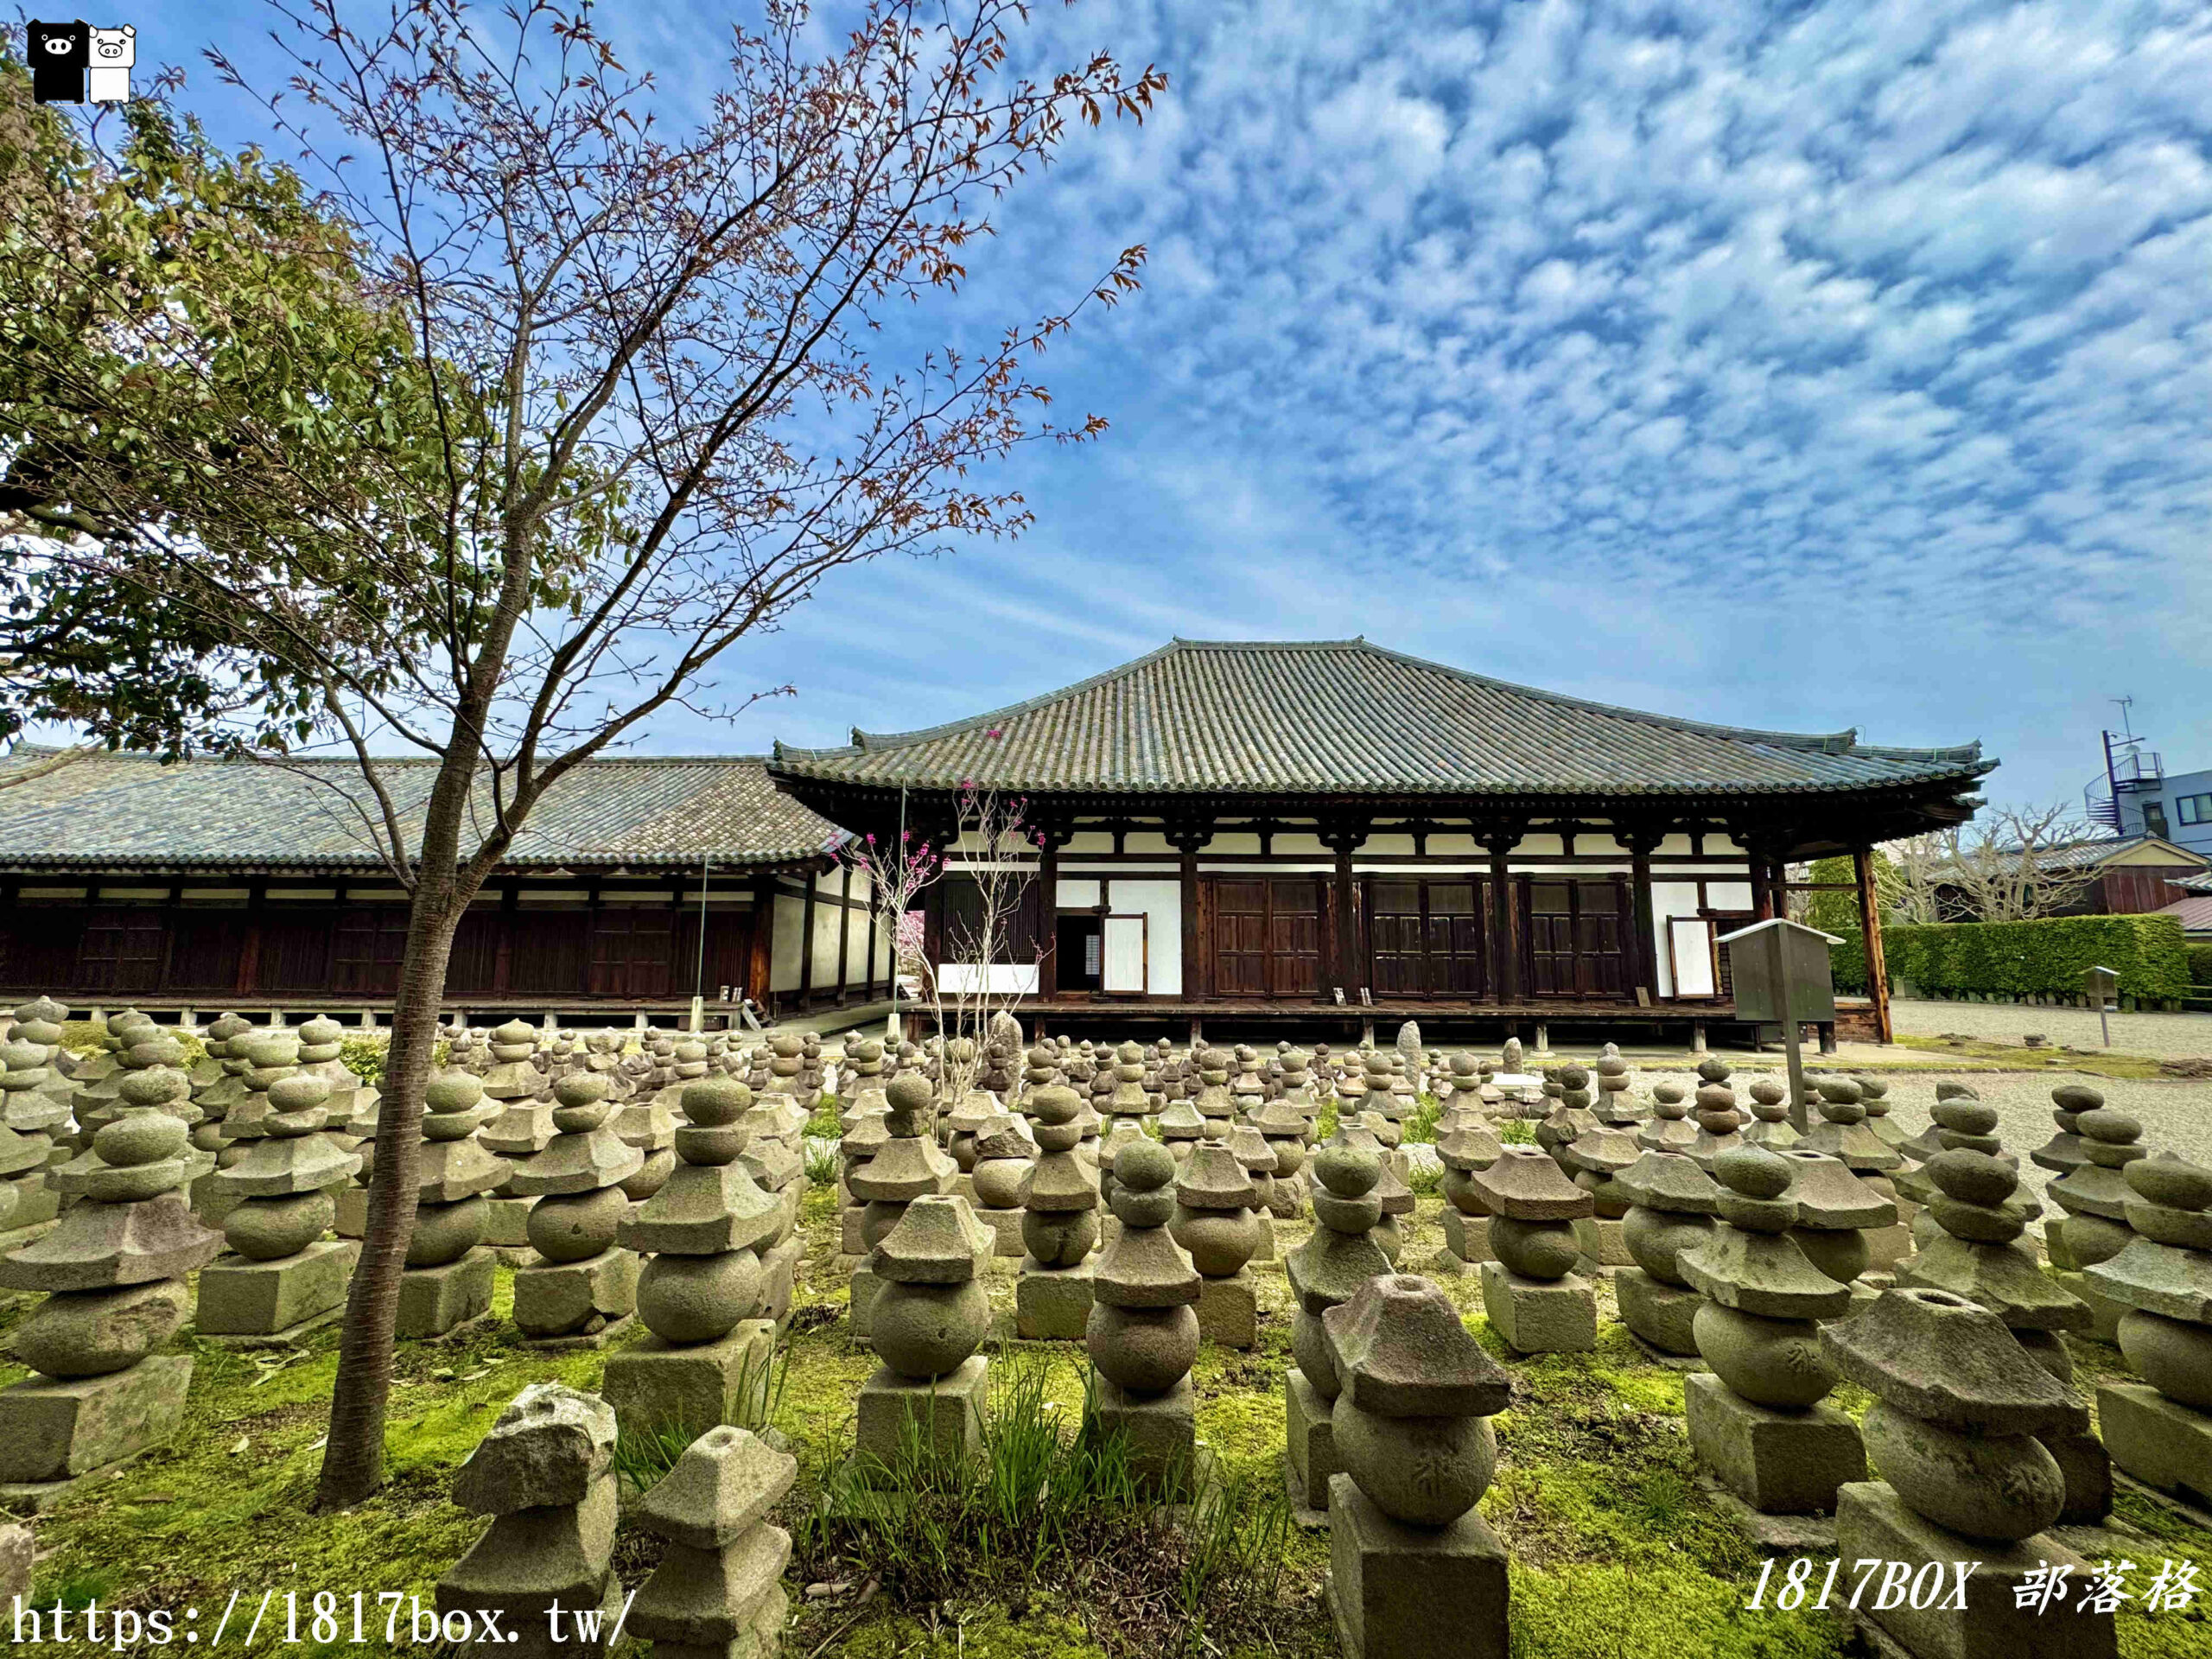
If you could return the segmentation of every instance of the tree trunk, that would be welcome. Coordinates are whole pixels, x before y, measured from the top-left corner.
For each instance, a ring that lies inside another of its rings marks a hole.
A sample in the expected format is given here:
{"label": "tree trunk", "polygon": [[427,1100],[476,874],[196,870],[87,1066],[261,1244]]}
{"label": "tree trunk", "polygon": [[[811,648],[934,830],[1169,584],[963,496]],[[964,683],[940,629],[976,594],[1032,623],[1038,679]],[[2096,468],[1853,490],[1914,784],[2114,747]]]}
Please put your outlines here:
{"label": "tree trunk", "polygon": [[468,896],[460,893],[451,859],[435,866],[426,856],[414,899],[392,1018],[362,1251],[351,1284],[316,1507],[324,1510],[348,1507],[370,1497],[383,1484],[385,1415],[394,1362],[397,1304],[404,1262],[416,1210],[424,1094],[431,1071],[449,948]]}

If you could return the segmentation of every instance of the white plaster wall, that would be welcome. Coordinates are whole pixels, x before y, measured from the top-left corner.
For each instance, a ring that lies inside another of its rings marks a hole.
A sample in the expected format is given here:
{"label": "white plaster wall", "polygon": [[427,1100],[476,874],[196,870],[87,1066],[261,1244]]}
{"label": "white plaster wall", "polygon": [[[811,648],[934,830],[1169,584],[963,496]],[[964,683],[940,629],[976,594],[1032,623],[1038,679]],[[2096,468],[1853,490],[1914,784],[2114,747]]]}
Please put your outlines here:
{"label": "white plaster wall", "polygon": [[1096,879],[1083,878],[1061,878],[1057,884],[1056,905],[1058,908],[1077,910],[1093,908],[1100,903],[1100,883]]}
{"label": "white plaster wall", "polygon": [[1426,841],[1430,857],[1476,858],[1487,856],[1471,834],[1455,832],[1432,833]]}
{"label": "white plaster wall", "polygon": [[839,984],[838,950],[842,919],[847,913],[841,906],[817,904],[813,919],[811,987],[816,989],[835,988]]}
{"label": "white plaster wall", "polygon": [[1659,857],[1694,855],[1694,849],[1691,836],[1686,834],[1670,834],[1663,839],[1655,855]]}
{"label": "white plaster wall", "polygon": [[1115,849],[1111,832],[1083,830],[1076,832],[1062,849],[1062,857],[1071,854],[1091,853],[1111,853]]}
{"label": "white plaster wall", "polygon": [[1211,855],[1233,855],[1258,854],[1262,850],[1260,836],[1255,832],[1240,831],[1217,834],[1206,843],[1202,851]]}
{"label": "white plaster wall", "polygon": [[797,896],[779,892],[774,895],[771,955],[770,990],[777,992],[797,990],[800,976],[804,901]]}
{"label": "white plaster wall", "polygon": [[1409,834],[1387,833],[1372,835],[1357,850],[1357,854],[1370,856],[1395,855],[1412,855],[1415,850],[1414,837]]}
{"label": "white plaster wall", "polygon": [[972,964],[941,963],[938,971],[938,982],[948,994],[970,993],[982,988],[986,979],[989,992],[1035,995],[1039,985],[1039,967],[1035,964],[994,963],[981,970]]}
{"label": "white plaster wall", "polygon": [[1532,833],[1524,836],[1513,850],[1517,853],[1529,855],[1560,855],[1565,852],[1562,838],[1555,833]]}
{"label": "white plaster wall", "polygon": [[1111,885],[1111,906],[1116,913],[1142,912],[1147,918],[1148,986],[1151,995],[1179,995],[1182,992],[1180,886],[1179,880],[1117,879]]}
{"label": "white plaster wall", "polygon": [[1328,855],[1328,851],[1315,833],[1299,831],[1276,832],[1272,840],[1272,852],[1280,855]]}
{"label": "white plaster wall", "polygon": [[1167,841],[1164,833],[1160,831],[1132,830],[1125,834],[1123,851],[1132,854],[1173,854],[1175,850]]}
{"label": "white plaster wall", "polygon": [[1708,881],[1707,891],[1709,907],[1719,910],[1750,911],[1755,907],[1751,884],[1747,880],[1741,881]]}
{"label": "white plaster wall", "polygon": [[1675,995],[1669,944],[1668,921],[1672,917],[1694,917],[1699,907],[1698,887],[1694,882],[1653,881],[1652,888],[1653,936],[1651,944],[1656,969],[1657,994],[1662,998]]}
{"label": "white plaster wall", "polygon": [[845,983],[858,986],[865,982],[868,977],[868,948],[871,918],[868,912],[845,911],[847,937]]}

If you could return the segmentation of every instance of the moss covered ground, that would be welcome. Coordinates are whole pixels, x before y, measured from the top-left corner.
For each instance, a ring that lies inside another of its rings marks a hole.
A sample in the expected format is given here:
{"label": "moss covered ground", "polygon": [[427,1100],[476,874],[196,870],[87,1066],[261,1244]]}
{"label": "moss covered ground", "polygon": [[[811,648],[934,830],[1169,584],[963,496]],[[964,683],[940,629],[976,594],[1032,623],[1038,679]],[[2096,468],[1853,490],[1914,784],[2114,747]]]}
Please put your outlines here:
{"label": "moss covered ground", "polygon": [[[316,1515],[310,1506],[337,1354],[334,1326],[287,1357],[248,1357],[199,1347],[184,1429],[171,1443],[72,1497],[40,1521],[36,1599],[141,1610],[221,1605],[230,1594],[411,1592],[425,1596],[483,1524],[448,1501],[454,1473],[508,1399],[533,1381],[596,1387],[605,1356],[536,1352],[497,1317],[461,1341],[403,1347],[389,1429],[390,1481],[377,1498],[343,1516]],[[1593,1355],[1514,1360],[1488,1328],[1473,1277],[1440,1279],[1475,1333],[1514,1376],[1515,1403],[1498,1421],[1501,1467],[1482,1510],[1511,1552],[1516,1659],[1821,1659],[1859,1651],[1835,1616],[1748,1608],[1762,1561],[1700,1489],[1683,1432],[1681,1374],[1651,1364],[1609,1315]],[[849,1444],[855,1398],[874,1361],[848,1339],[832,1189],[814,1186],[803,1210],[809,1253],[778,1382],[772,1423],[800,1456],[803,1475],[780,1517],[800,1538],[791,1580],[796,1618],[784,1650],[799,1659],[1077,1659],[1161,1651],[1319,1658],[1336,1650],[1321,1592],[1327,1538],[1291,1529],[1233,1596],[1199,1597],[1198,1613],[1178,1623],[1176,1578],[1190,1563],[1158,1539],[1111,1541],[1032,1571],[996,1561],[951,1561],[952,1593],[920,1599],[881,1563],[837,1556],[838,1541],[817,1525],[822,1483]],[[1249,1354],[1207,1347],[1196,1367],[1199,1434],[1255,1515],[1279,1486],[1291,1306],[1279,1262],[1255,1264],[1263,1295],[1261,1344]],[[2135,1588],[2166,1558],[2196,1561],[2207,1592],[2188,1613],[2123,1611],[2120,1650],[2126,1659],[2197,1659],[2212,1651],[2212,1535],[2130,1494],[2120,1513],[2142,1533]],[[1079,1346],[1011,1340],[1012,1263],[992,1269],[1003,1370],[1043,1365],[1046,1392],[1071,1424],[1079,1416],[1084,1381]],[[1423,1268],[1443,1248],[1432,1195],[1409,1230],[1406,1265]],[[626,1528],[617,1566],[633,1586],[655,1559],[651,1538]],[[2123,1366],[2113,1351],[2075,1343],[2085,1382]],[[289,1655],[363,1651],[303,1641]],[[1285,1250],[1305,1230],[1278,1224]]]}

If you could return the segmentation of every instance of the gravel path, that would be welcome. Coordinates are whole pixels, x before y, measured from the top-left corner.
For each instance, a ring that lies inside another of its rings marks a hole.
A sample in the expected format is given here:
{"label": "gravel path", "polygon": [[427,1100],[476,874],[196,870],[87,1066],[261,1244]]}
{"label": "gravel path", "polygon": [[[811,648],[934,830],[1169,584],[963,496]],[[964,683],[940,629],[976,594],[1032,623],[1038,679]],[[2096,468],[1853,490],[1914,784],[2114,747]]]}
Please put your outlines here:
{"label": "gravel path", "polygon": [[[2024,1033],[2041,1033],[2056,1044],[2088,1049],[2102,1046],[2097,1014],[2092,1009],[1979,1002],[1897,1000],[1892,1004],[1893,1027],[1900,1035],[1936,1036],[1955,1033],[1988,1041],[2017,1044]],[[2113,1046],[2118,1050],[2164,1058],[2212,1058],[2212,1013],[2116,1013],[2109,1015]]]}

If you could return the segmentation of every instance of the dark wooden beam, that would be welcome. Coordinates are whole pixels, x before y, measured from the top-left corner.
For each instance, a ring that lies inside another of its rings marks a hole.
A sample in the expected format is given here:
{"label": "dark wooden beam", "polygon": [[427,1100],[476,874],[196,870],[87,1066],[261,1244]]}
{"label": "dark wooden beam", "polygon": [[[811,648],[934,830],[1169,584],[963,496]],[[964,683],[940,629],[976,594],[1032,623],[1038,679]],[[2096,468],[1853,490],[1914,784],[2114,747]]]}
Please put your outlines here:
{"label": "dark wooden beam", "polygon": [[843,1006],[849,998],[848,980],[849,943],[849,913],[851,907],[852,867],[845,863],[840,887],[839,941],[836,1001],[839,1006]]}
{"label": "dark wooden beam", "polygon": [[816,901],[817,874],[810,871],[804,877],[804,893],[800,931],[801,948],[798,984],[795,994],[803,1007],[811,989],[813,957],[812,936]]}
{"label": "dark wooden beam", "polygon": [[[1205,955],[1199,920],[1199,899],[1197,854],[1214,836],[1215,821],[1208,817],[1189,814],[1168,821],[1164,836],[1179,855],[1182,992],[1185,997],[1211,993],[1211,963],[1204,960]],[[1106,889],[1102,881],[1102,899]]]}
{"label": "dark wooden beam", "polygon": [[1492,1000],[1510,1003],[1518,1000],[1520,994],[1519,959],[1515,936],[1516,909],[1509,855],[1524,836],[1525,826],[1519,823],[1477,825],[1474,830],[1475,840],[1489,852],[1491,915],[1489,931],[1490,991]]}
{"label": "dark wooden beam", "polygon": [[1057,899],[1058,841],[1051,834],[1041,830],[1039,835],[1039,951],[1038,995],[1047,1000],[1057,994]]}
{"label": "dark wooden beam", "polygon": [[1656,969],[1657,950],[1654,937],[1655,921],[1651,862],[1652,854],[1666,837],[1664,827],[1640,826],[1617,830],[1617,837],[1630,849],[1632,923],[1636,944],[1630,963],[1635,977],[1633,988],[1641,988],[1650,1004],[1656,1007],[1659,1000]]}
{"label": "dark wooden beam", "polygon": [[1338,985],[1344,989],[1348,1003],[1357,1002],[1358,988],[1366,982],[1359,944],[1353,869],[1353,853],[1370,836],[1370,824],[1367,819],[1346,817],[1320,824],[1318,837],[1335,855],[1333,890],[1333,917],[1338,944]]}
{"label": "dark wooden beam", "polygon": [[1862,927],[1863,951],[1872,1004],[1879,1042],[1886,1046],[1894,1041],[1878,893],[1870,847],[1856,847],[1853,853]]}

